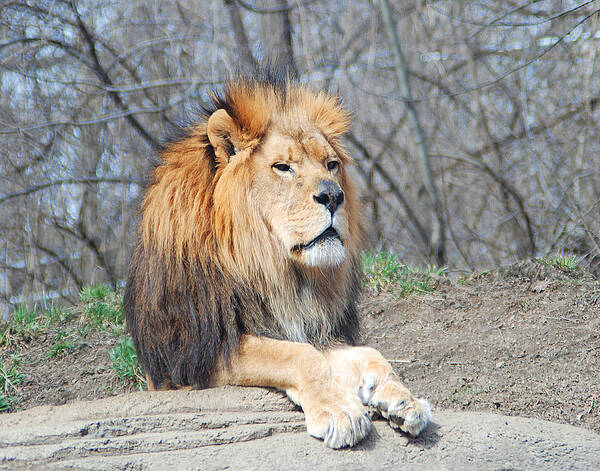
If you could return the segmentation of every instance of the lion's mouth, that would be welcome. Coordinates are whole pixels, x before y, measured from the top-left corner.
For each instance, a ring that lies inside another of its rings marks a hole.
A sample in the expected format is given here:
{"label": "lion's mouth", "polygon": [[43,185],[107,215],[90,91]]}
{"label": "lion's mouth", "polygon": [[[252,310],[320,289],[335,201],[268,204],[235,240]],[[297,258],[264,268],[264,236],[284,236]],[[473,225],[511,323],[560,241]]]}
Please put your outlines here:
{"label": "lion's mouth", "polygon": [[307,244],[298,244],[292,247],[292,251],[298,252],[304,250],[308,249],[324,241],[328,240],[337,239],[343,244],[342,240],[338,233],[334,228],[330,226],[324,231]]}

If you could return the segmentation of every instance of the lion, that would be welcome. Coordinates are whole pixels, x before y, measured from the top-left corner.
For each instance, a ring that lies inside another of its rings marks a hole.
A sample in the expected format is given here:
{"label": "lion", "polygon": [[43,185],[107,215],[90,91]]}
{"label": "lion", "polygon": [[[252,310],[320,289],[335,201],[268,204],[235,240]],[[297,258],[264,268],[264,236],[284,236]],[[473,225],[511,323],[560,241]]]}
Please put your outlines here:
{"label": "lion", "polygon": [[368,434],[372,426],[369,411],[376,409],[392,426],[416,437],[430,421],[431,409],[427,401],[412,395],[378,351],[359,345],[359,318],[357,305],[361,284],[360,252],[363,246],[363,225],[358,194],[347,172],[353,161],[339,140],[349,128],[351,116],[337,95],[313,91],[288,76],[267,73],[259,77],[231,79],[220,94],[213,94],[197,122],[182,129],[179,136],[164,144],[142,201],[139,237],[132,256],[124,299],[127,328],[131,335],[150,390],[215,387],[221,385],[262,386],[284,391],[304,412],[308,433],[333,448],[355,446]]}

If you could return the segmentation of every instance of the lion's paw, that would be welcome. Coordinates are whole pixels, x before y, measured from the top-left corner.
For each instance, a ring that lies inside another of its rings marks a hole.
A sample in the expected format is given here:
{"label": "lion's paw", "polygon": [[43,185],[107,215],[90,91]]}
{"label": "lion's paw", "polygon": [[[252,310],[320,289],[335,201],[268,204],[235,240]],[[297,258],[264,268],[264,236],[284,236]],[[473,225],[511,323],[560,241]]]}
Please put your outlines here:
{"label": "lion's paw", "polygon": [[411,402],[407,404],[399,402],[390,406],[387,412],[389,423],[392,428],[398,428],[404,432],[414,437],[418,436],[428,424],[431,419],[431,406],[427,400],[423,398],[414,398]]}
{"label": "lion's paw", "polygon": [[361,403],[349,395],[339,394],[334,400],[320,401],[314,401],[312,406],[304,408],[308,433],[315,437],[323,439],[325,445],[331,448],[339,448],[353,446],[367,436],[371,429],[372,425],[369,415]]}
{"label": "lion's paw", "polygon": [[391,427],[407,433],[414,437],[418,436],[430,421],[432,413],[430,404],[426,399],[413,397],[406,387],[396,380],[388,379],[379,385],[375,375],[369,375],[364,381],[359,390],[359,395],[365,405],[375,407],[384,418],[388,419]]}

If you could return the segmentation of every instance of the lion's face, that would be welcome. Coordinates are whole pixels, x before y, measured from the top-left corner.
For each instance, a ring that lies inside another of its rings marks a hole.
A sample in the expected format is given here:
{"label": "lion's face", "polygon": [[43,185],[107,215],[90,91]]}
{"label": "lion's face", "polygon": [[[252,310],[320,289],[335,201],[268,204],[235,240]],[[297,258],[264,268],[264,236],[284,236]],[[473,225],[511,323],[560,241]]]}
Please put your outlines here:
{"label": "lion's face", "polygon": [[[212,181],[214,185],[210,203],[212,226],[217,247],[229,269],[252,279],[263,278],[274,284],[289,260],[305,268],[337,267],[340,277],[349,276],[358,256],[361,239],[360,210],[356,191],[346,174],[345,165],[351,162],[338,139],[348,130],[350,116],[335,96],[312,92],[305,86],[288,84],[282,88],[256,82],[229,85],[226,106],[222,103],[208,118],[206,124],[196,128],[201,142],[211,152],[214,163]],[[306,270],[307,275],[323,274],[324,270]],[[201,240],[213,241],[210,233],[206,232]],[[200,228],[208,228],[199,220]],[[204,132],[208,140],[201,141]]]}
{"label": "lion's face", "polygon": [[284,256],[304,265],[316,267],[328,267],[342,264],[346,257],[346,245],[350,236],[346,198],[344,188],[347,180],[344,167],[344,159],[339,156],[324,136],[317,128],[310,126],[292,133],[271,129],[251,159],[253,168],[252,199],[270,232],[280,243]]}

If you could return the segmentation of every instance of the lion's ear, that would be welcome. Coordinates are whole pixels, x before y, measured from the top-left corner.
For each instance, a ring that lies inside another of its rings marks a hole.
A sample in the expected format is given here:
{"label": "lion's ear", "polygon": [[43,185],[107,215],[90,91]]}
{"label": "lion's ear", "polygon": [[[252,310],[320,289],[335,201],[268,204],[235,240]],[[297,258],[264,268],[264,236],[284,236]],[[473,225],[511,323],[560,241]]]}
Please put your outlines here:
{"label": "lion's ear", "polygon": [[210,142],[214,149],[215,155],[219,163],[226,165],[229,161],[230,157],[235,154],[236,149],[238,129],[232,117],[223,109],[217,109],[209,118],[207,124],[207,134]]}

